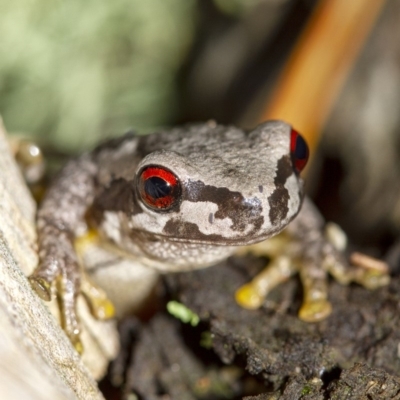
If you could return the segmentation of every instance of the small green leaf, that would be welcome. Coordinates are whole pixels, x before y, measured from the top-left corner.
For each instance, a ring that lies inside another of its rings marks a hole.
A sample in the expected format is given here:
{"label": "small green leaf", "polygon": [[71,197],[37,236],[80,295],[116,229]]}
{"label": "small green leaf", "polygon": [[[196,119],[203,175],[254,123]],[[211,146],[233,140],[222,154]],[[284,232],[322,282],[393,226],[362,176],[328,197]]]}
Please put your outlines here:
{"label": "small green leaf", "polygon": [[176,301],[169,301],[167,304],[167,309],[169,313],[179,320],[184,323],[189,323],[193,326],[197,326],[200,321],[200,317],[184,305],[183,304]]}

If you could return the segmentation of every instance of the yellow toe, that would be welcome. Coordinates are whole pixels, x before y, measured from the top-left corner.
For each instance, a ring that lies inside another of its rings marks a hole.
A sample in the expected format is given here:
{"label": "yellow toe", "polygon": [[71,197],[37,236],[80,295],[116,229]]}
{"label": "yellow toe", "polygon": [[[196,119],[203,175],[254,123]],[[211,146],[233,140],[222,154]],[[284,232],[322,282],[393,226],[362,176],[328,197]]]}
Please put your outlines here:
{"label": "yellow toe", "polygon": [[332,311],[332,307],[330,302],[326,300],[318,300],[311,302],[303,303],[303,304],[299,312],[299,318],[306,322],[317,322],[325,319],[330,315]]}
{"label": "yellow toe", "polygon": [[250,283],[241,287],[236,291],[235,296],[236,301],[241,307],[252,310],[260,308],[264,300],[264,296],[260,295],[254,286]]}
{"label": "yellow toe", "polygon": [[94,317],[100,320],[106,320],[111,318],[115,316],[115,310],[114,306],[111,301],[106,298],[101,301],[102,302],[97,302],[96,304],[92,304],[93,308],[91,313],[95,316]]}

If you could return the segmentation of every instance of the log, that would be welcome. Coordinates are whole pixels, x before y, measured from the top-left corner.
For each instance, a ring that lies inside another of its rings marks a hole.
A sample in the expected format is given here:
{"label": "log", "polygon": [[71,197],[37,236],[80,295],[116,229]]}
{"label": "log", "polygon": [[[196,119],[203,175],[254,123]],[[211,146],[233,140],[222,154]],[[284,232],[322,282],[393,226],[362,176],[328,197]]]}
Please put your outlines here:
{"label": "log", "polygon": [[60,327],[59,323],[49,310],[55,306],[44,303],[32,290],[26,277],[37,265],[37,254],[35,222],[36,205],[29,192],[9,148],[5,130],[0,119],[0,313],[0,399],[71,399],[98,400],[103,399],[95,380],[104,374],[110,359],[114,357],[118,349],[118,339],[116,330],[113,322],[106,323],[93,320],[86,308],[86,304],[82,301],[80,305],[81,320],[84,328],[83,339],[85,350],[83,358],[79,356]]}

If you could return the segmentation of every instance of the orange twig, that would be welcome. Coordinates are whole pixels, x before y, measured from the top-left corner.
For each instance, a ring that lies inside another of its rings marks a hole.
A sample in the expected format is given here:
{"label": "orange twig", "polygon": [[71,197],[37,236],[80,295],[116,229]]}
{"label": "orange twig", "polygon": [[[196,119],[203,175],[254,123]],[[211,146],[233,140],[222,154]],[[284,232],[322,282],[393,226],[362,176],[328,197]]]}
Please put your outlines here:
{"label": "orange twig", "polygon": [[315,148],[318,140],[318,135],[330,111],[361,48],[373,26],[381,10],[385,0],[321,0],[309,21],[284,69],[261,120],[272,119],[283,119],[290,123],[305,136],[312,152]]}
{"label": "orange twig", "polygon": [[376,271],[382,273],[388,273],[389,269],[388,264],[382,261],[358,252],[353,252],[350,257],[350,261],[352,265],[363,268]]}

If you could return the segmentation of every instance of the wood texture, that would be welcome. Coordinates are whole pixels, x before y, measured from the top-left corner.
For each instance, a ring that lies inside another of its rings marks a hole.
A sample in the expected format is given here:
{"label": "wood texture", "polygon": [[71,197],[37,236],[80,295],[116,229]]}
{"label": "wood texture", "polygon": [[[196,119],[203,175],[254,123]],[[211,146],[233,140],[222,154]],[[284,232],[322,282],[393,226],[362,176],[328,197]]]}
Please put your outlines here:
{"label": "wood texture", "polygon": [[[97,388],[96,381],[73,348],[47,307],[32,290],[26,278],[26,274],[30,273],[37,263],[36,244],[36,236],[34,224],[35,205],[9,150],[5,131],[0,121],[0,340],[0,398],[9,400],[18,399],[70,399],[99,400],[104,398]],[[86,340],[85,356],[88,361],[88,367],[96,374],[104,372],[109,359],[118,346],[112,344],[104,345],[88,330],[84,336],[94,342],[94,351],[89,344],[90,340]],[[100,330],[95,333],[101,338],[110,332],[111,326],[106,326],[106,331],[101,330],[103,325],[94,320]],[[85,326],[92,324],[83,316]],[[116,341],[116,332],[113,339]]]}

